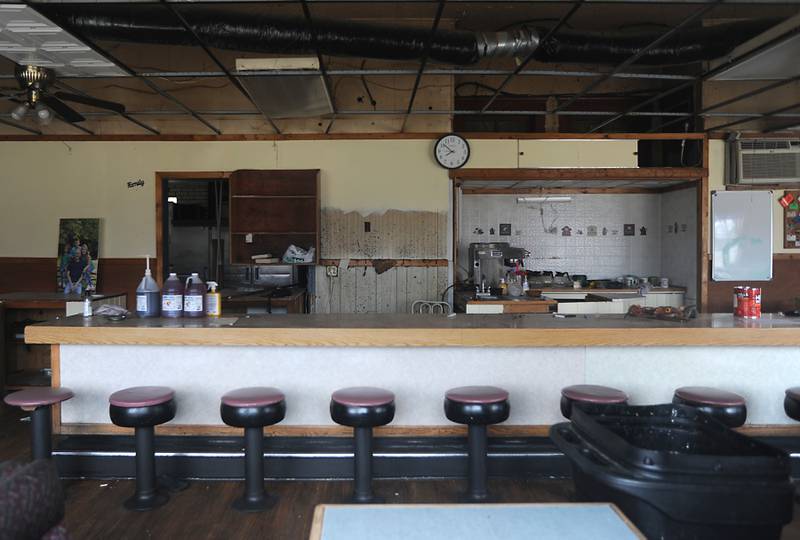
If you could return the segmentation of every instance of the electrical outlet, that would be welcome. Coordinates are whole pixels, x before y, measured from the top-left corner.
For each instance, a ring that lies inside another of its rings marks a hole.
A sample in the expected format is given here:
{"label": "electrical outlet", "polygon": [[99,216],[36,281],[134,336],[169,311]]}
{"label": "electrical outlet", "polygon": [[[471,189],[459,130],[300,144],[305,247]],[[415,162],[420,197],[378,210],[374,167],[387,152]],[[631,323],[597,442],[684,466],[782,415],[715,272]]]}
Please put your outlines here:
{"label": "electrical outlet", "polygon": [[331,278],[338,277],[338,267],[333,265],[328,265],[330,266],[326,266],[326,276]]}

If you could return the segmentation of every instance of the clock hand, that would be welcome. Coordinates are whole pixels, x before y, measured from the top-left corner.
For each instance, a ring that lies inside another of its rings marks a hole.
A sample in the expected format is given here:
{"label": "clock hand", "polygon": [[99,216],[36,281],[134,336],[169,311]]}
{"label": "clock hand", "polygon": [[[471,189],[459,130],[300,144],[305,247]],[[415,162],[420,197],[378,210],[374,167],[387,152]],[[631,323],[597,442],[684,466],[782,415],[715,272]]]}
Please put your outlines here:
{"label": "clock hand", "polygon": [[442,143],[442,146],[452,153],[454,152],[451,148],[444,143]]}

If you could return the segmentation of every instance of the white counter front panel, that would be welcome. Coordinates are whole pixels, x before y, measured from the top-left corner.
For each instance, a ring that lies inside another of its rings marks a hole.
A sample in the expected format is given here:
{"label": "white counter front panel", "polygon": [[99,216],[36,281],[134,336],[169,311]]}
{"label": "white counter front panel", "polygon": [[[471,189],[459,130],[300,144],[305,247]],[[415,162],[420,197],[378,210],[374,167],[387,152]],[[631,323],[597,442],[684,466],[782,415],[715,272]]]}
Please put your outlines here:
{"label": "white counter front panel", "polygon": [[361,385],[382,386],[397,394],[395,425],[448,425],[443,413],[443,394],[448,388],[464,385],[489,384],[504,387],[511,393],[511,415],[507,423],[518,425],[544,425],[562,421],[559,411],[560,388],[571,384],[588,383],[612,385],[629,392],[632,404],[662,403],[670,401],[674,388],[684,385],[713,385],[742,394],[748,400],[748,424],[793,424],[783,413],[782,405],[785,388],[800,384],[800,347],[667,347],[479,348],[215,347],[103,345],[62,345],[60,357],[61,384],[72,389],[76,396],[62,405],[62,423],[108,423],[108,395],[121,388],[140,385],[167,385],[177,392],[177,414],[172,423],[219,425],[219,399],[226,391],[243,386],[277,386],[287,395],[287,415],[282,425],[333,425],[328,412],[330,393],[340,387]]}

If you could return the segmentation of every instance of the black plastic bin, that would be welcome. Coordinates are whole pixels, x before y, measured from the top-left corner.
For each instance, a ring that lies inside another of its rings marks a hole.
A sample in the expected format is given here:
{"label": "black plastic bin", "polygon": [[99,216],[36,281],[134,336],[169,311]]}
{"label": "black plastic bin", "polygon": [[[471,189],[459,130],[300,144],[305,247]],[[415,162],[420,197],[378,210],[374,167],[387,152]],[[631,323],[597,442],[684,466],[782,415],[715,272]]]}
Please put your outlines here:
{"label": "black plastic bin", "polygon": [[716,420],[691,407],[668,404],[642,407],[621,405],[575,407],[570,423],[555,424],[550,431],[551,438],[571,461],[577,499],[584,501],[605,501],[614,503],[651,539],[779,539],[783,525],[792,520],[794,487],[791,482],[789,457],[785,452],[735,432]]}

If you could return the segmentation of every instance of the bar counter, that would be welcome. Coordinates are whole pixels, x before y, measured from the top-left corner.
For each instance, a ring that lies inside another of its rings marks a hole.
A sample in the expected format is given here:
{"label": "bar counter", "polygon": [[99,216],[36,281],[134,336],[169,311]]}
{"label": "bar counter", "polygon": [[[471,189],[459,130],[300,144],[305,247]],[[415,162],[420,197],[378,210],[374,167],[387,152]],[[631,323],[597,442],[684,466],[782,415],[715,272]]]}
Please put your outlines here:
{"label": "bar counter", "polygon": [[800,320],[768,314],[757,320],[740,320],[726,314],[703,315],[684,323],[600,315],[560,319],[549,315],[413,315],[367,314],[254,316],[194,320],[134,319],[113,322],[100,318],[71,317],[26,328],[26,342],[53,344],[53,384],[70,387],[76,394],[56,415],[56,430],[62,433],[120,433],[108,420],[108,395],[117,389],[140,385],[166,385],[176,389],[178,410],[175,420],[159,428],[165,434],[223,434],[236,432],[222,425],[219,415],[219,396],[233,388],[259,385],[280,387],[287,396],[287,418],[269,432],[284,435],[325,435],[349,433],[330,420],[328,409],[331,392],[345,386],[382,386],[398,396],[394,423],[378,430],[378,434],[435,435],[462,433],[463,427],[449,424],[442,412],[443,392],[454,386],[485,384],[505,387],[511,394],[511,417],[493,433],[514,436],[545,434],[548,426],[561,420],[558,403],[563,386],[583,383],[608,385],[627,391],[633,404],[668,403],[676,387],[691,385],[715,386],[742,394],[748,401],[748,431],[766,434],[798,434],[800,430],[783,412],[784,389],[800,384]]}
{"label": "bar counter", "polygon": [[145,319],[131,318],[116,322],[97,317],[90,318],[72,317],[28,327],[25,335],[26,343],[35,344],[266,346],[333,347],[486,347],[685,346],[800,346],[800,318],[789,318],[779,314],[765,314],[759,320],[739,319],[727,314],[701,314],[695,319],[685,322],[630,318],[620,315],[594,315],[559,318],[547,314],[487,315],[470,315],[342,314],[328,315],[241,316],[201,319]]}

